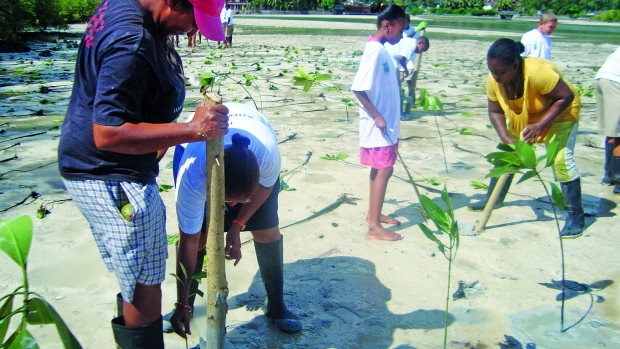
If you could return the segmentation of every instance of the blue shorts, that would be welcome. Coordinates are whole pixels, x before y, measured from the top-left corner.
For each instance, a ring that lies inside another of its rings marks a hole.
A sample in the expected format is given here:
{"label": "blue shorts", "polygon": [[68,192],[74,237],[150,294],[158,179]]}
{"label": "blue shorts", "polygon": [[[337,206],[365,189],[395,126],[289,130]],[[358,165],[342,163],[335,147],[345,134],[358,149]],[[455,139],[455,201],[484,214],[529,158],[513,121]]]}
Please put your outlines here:
{"label": "blue shorts", "polygon": [[[73,201],[88,221],[100,253],[109,271],[114,272],[120,285],[123,299],[128,302],[132,302],[136,283],[153,285],[162,283],[165,277],[165,268],[168,255],[166,229],[165,206],[159,194],[158,184],[146,184],[127,182],[90,180],[74,181],[62,179]],[[119,211],[126,203],[131,203],[134,213],[128,222]]]}

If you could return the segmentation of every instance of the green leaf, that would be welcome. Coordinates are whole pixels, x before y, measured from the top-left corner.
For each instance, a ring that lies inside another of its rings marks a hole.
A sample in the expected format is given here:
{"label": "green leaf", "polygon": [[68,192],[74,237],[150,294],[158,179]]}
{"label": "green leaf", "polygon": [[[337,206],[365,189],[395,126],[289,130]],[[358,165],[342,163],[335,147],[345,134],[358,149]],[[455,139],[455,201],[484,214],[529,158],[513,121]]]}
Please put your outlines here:
{"label": "green leaf", "polygon": [[486,155],[485,157],[487,161],[497,167],[505,166],[507,164],[514,164],[518,166],[521,162],[519,157],[515,154],[510,152],[493,152]]}
{"label": "green leaf", "polygon": [[297,70],[298,70],[300,76],[305,79],[309,81],[314,81],[314,78],[307,74],[305,70],[302,66],[297,66]]}
{"label": "green leaf", "polygon": [[81,349],[81,346],[75,337],[68,328],[65,323],[53,307],[46,301],[40,298],[31,298],[27,303],[27,309],[28,313],[26,319],[28,323],[37,325],[44,324],[55,324],[60,338],[65,348],[70,349]]}
{"label": "green leaf", "polygon": [[316,80],[321,81],[327,80],[331,80],[332,78],[333,77],[329,74],[319,74],[316,78]]}
{"label": "green leaf", "polygon": [[[437,108],[440,110],[443,110],[443,105],[440,99],[436,96],[430,96],[429,98],[433,99]],[[434,110],[436,110],[435,108]]]}
{"label": "green leaf", "polygon": [[196,280],[205,279],[206,277],[206,271],[204,270],[200,271],[200,272],[193,275],[192,279]]}
{"label": "green leaf", "polygon": [[474,132],[469,129],[465,128],[462,128],[458,130],[461,135],[474,135]]}
{"label": "green leaf", "polygon": [[6,298],[4,302],[0,308],[0,322],[0,346],[4,341],[4,339],[7,331],[10,324],[10,317],[5,317],[12,312],[14,295],[11,295]]}
{"label": "green leaf", "polygon": [[471,186],[472,186],[476,189],[488,189],[488,185],[482,182],[478,181],[471,181]]}
{"label": "green leaf", "polygon": [[529,179],[537,176],[537,172],[534,170],[529,170],[518,180],[517,184],[518,184],[525,181]]}
{"label": "green leaf", "polygon": [[439,246],[437,247],[441,247],[445,246],[443,244],[434,234],[426,225],[422,223],[417,223],[418,226],[422,231],[426,237],[430,240],[434,242]]}
{"label": "green leaf", "polygon": [[452,221],[454,221],[454,215],[451,200],[447,191],[447,188],[445,184],[444,187],[442,191],[441,196],[442,199],[446,205],[447,209],[447,213],[451,220]]}
{"label": "green leaf", "polygon": [[159,192],[166,192],[171,189],[174,187],[171,185],[163,184],[159,184]]}
{"label": "green leaf", "polygon": [[427,113],[430,105],[429,98],[424,98],[423,101],[423,108],[425,113]]}
{"label": "green leaf", "polygon": [[2,349],[37,349],[39,348],[34,338],[27,330],[25,324],[23,324],[15,330],[15,331],[7,341],[3,344]]}
{"label": "green leaf", "polygon": [[6,221],[0,221],[0,248],[23,269],[25,269],[32,238],[32,220],[29,216],[25,215],[14,219]]}
{"label": "green leaf", "polygon": [[505,165],[500,167],[496,167],[490,170],[489,174],[486,175],[485,178],[490,178],[494,177],[498,178],[501,174],[506,173],[518,173],[519,171],[511,166],[513,165],[509,163]]}
{"label": "green leaf", "polygon": [[523,141],[517,139],[515,142],[515,150],[517,154],[521,160],[524,167],[530,169],[534,169],[536,166],[536,155],[534,151],[531,146],[527,143]]}
{"label": "green leaf", "polygon": [[515,151],[515,147],[514,144],[499,143],[496,148],[502,151],[509,152],[513,152]]}
{"label": "green leaf", "polygon": [[322,159],[329,160],[343,160],[349,157],[349,155],[345,153],[342,152],[337,155],[326,154],[325,156],[321,156],[320,158]]}
{"label": "green leaf", "polygon": [[549,167],[553,165],[557,156],[559,152],[559,141],[552,139],[547,146],[546,161],[545,168]]}
{"label": "green leaf", "polygon": [[456,84],[454,83],[450,83],[448,86],[448,88],[457,88]]}
{"label": "green leaf", "polygon": [[555,204],[561,209],[565,209],[566,206],[566,202],[563,194],[559,187],[554,183],[553,182],[549,182],[550,185],[552,190],[552,199]]}
{"label": "green leaf", "polygon": [[431,199],[424,195],[420,196],[421,203],[424,208],[422,212],[425,216],[433,221],[439,230],[443,232],[448,232],[449,226],[448,220],[445,212],[438,204],[434,203]]}
{"label": "green leaf", "polygon": [[270,84],[268,89],[271,90],[278,90],[280,89],[276,86],[272,84]]}
{"label": "green leaf", "polygon": [[313,81],[306,81],[304,86],[303,88],[303,92],[309,92],[313,84]]}
{"label": "green leaf", "polygon": [[434,98],[431,98],[434,96],[430,96],[427,98],[429,105],[430,109],[433,109],[431,110],[435,111],[439,108],[438,107]]}
{"label": "green leaf", "polygon": [[472,115],[472,112],[464,111],[466,112],[462,112],[462,115],[465,117],[472,117],[473,113]]}

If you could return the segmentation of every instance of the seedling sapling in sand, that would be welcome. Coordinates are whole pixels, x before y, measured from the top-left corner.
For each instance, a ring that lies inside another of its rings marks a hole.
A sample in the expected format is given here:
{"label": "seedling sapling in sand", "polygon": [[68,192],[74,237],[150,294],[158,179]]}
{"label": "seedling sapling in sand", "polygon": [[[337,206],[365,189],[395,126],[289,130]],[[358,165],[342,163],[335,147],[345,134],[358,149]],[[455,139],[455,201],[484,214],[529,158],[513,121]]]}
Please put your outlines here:
{"label": "seedling sapling in sand", "polygon": [[435,112],[437,110],[443,110],[443,105],[440,99],[436,96],[429,93],[426,88],[420,88],[420,94],[416,102],[418,105],[422,105],[425,113],[428,113],[429,108],[432,109],[442,149],[443,156],[446,173],[448,172],[447,163],[444,146],[440,130],[438,125],[437,118]]}
{"label": "seedling sapling in sand", "polygon": [[[0,298],[0,325],[0,348],[38,348],[37,342],[27,329],[27,325],[38,325],[55,324],[63,347],[69,349],[81,349],[82,347],[53,307],[37,293],[30,291],[27,273],[27,260],[32,240],[33,224],[30,216],[23,216],[7,221],[0,221],[0,249],[6,253],[21,268],[23,277],[23,284],[19,286],[12,292]],[[12,334],[5,340],[6,335],[9,328],[11,317],[21,314],[21,320]],[[14,309],[14,299],[19,296],[23,296],[23,302],[17,302]]]}
{"label": "seedling sapling in sand", "polygon": [[298,73],[293,76],[294,82],[293,86],[303,86],[303,92],[309,92],[311,88],[315,85],[317,85],[325,87],[331,91],[337,92],[341,94],[341,101],[345,106],[346,117],[346,121],[349,122],[349,118],[348,107],[353,105],[351,99],[346,96],[340,88],[332,83],[332,85],[326,85],[322,82],[325,81],[332,80],[332,76],[329,74],[322,74],[317,72],[313,73],[307,73],[303,67],[298,65],[297,65]]}
{"label": "seedling sapling in sand", "polygon": [[[561,256],[561,294],[557,296],[561,301],[560,330],[563,333],[575,325],[564,328],[564,303],[567,298],[567,280],[565,280],[565,266],[563,246],[563,239],[561,238],[559,222],[557,215],[556,208],[564,209],[566,205],[565,199],[559,187],[554,182],[543,180],[540,174],[542,170],[552,166],[558,153],[558,148],[559,142],[553,139],[547,146],[547,151],[546,155],[536,157],[533,146],[517,138],[513,144],[507,144],[501,143],[496,147],[501,151],[489,153],[486,157],[487,161],[495,166],[485,178],[495,177],[499,178],[504,173],[512,174],[517,173],[523,173],[517,184],[532,178],[536,178],[541,183],[546,194],[550,201],[555,221],[558,234]],[[537,168],[543,160],[547,160],[544,166],[540,171]],[[551,194],[548,188],[545,183],[548,183],[551,188]]]}
{"label": "seedling sapling in sand", "polygon": [[446,210],[434,202],[428,197],[424,195],[419,196],[422,209],[418,208],[423,217],[431,220],[435,225],[439,232],[447,235],[449,239],[449,243],[445,244],[423,223],[418,223],[418,225],[426,237],[430,240],[436,243],[440,251],[448,261],[448,280],[445,309],[444,326],[444,349],[446,348],[447,342],[449,311],[450,288],[451,276],[451,266],[456,256],[460,242],[460,238],[457,221],[455,219],[452,204],[445,185],[440,197],[446,206]]}

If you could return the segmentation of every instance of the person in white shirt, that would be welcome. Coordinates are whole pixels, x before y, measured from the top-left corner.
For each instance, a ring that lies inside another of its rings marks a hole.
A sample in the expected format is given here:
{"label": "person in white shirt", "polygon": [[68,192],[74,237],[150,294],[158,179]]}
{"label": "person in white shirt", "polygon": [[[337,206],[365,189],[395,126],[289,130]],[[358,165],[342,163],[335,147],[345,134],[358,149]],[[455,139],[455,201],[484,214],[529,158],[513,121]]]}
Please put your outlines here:
{"label": "person in white shirt", "polygon": [[[428,37],[422,36],[415,39],[408,37],[403,37],[397,46],[400,46],[400,51],[398,57],[397,56],[399,75],[399,86],[401,86],[402,81],[406,82],[408,88],[404,114],[409,114],[413,105],[415,104],[415,91],[414,70],[416,61],[418,54],[427,52],[430,47]],[[401,99],[401,111],[402,109],[402,101]]]}
{"label": "person in white shirt", "polygon": [[531,56],[544,58],[551,61],[551,56],[552,42],[550,36],[554,31],[557,25],[557,18],[555,14],[547,12],[544,12],[541,16],[538,28],[532,30],[523,35],[521,42],[525,46],[525,50],[521,56]]}
{"label": "person in white shirt", "polygon": [[230,5],[226,4],[226,16],[227,28],[225,33],[226,35],[226,43],[228,48],[232,48],[232,39],[234,28],[233,15],[233,11],[230,6]]}
{"label": "person in white shirt", "polygon": [[[252,233],[258,264],[267,295],[266,315],[273,319],[276,327],[285,332],[296,332],[302,329],[302,324],[297,315],[288,310],[283,299],[283,237],[280,233],[278,211],[279,176],[281,165],[281,159],[275,132],[265,117],[254,108],[240,103],[224,103],[229,111],[229,133],[224,137],[225,179],[225,213],[224,226],[226,233],[225,259],[234,260],[236,265],[242,257],[241,250],[240,231],[246,229]],[[205,221],[206,193],[206,142],[188,143],[186,148],[176,147],[173,169],[176,174],[176,207],[180,236],[177,255],[177,275],[183,278],[183,269],[195,271],[197,264],[202,264],[207,236]],[[189,331],[190,309],[177,306],[170,320],[173,331],[185,338]],[[197,284],[177,282],[177,303],[192,307],[190,293],[195,291]]]}
{"label": "person in white shirt", "polygon": [[[228,24],[226,16],[227,10],[227,9],[229,5],[225,5],[222,9],[220,14],[220,18],[222,26],[222,29],[225,35],[226,35]],[[227,47],[227,45],[226,38],[223,42],[225,47]],[[218,46],[219,48],[222,42],[220,41],[217,42]]]}
{"label": "person in white shirt", "polygon": [[397,155],[396,151],[400,132],[400,98],[397,73],[390,54],[385,49],[384,44],[388,42],[393,45],[399,41],[406,26],[406,16],[403,10],[395,4],[383,5],[374,3],[371,7],[371,12],[375,13],[380,11],[377,21],[377,30],[375,34],[368,37],[368,41],[361,59],[359,69],[352,84],[351,89],[359,100],[360,106],[360,119],[359,123],[360,135],[360,164],[371,167],[370,176],[370,196],[368,213],[366,219],[369,226],[366,238],[392,241],[400,240],[404,237],[383,227],[381,223],[400,224],[398,220],[381,214],[384,199],[388,181],[392,174]]}
{"label": "person in white shirt", "polygon": [[596,95],[598,123],[599,129],[603,130],[606,137],[605,148],[605,162],[604,167],[605,173],[601,184],[608,185],[614,185],[614,194],[620,194],[620,47],[606,59],[596,76]]}

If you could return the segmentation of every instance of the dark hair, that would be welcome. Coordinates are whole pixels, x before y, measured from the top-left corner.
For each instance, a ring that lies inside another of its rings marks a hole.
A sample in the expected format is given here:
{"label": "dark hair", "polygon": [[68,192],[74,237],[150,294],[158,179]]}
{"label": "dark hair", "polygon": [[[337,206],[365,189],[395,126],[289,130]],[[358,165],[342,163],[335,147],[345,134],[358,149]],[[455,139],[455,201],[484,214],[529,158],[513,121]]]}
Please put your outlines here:
{"label": "dark hair", "polygon": [[259,184],[260,172],[258,161],[254,153],[248,147],[251,141],[247,138],[237,133],[232,136],[232,146],[228,147],[224,152],[225,164],[225,192],[228,197],[249,197],[255,191]]}
{"label": "dark hair", "polygon": [[390,23],[395,23],[393,22],[401,18],[406,19],[406,15],[404,11],[398,5],[390,4],[385,5],[381,3],[373,3],[370,7],[370,13],[378,13],[377,22],[377,28],[380,28],[382,21],[386,20]]}
{"label": "dark hair", "polygon": [[521,42],[516,42],[511,39],[507,38],[501,38],[494,42],[490,47],[487,54],[487,59],[494,59],[498,60],[503,65],[511,65],[517,60],[521,61],[521,57],[520,54],[524,52],[525,48]]}

